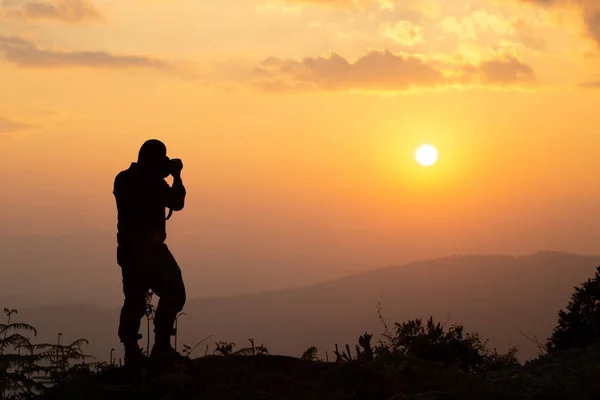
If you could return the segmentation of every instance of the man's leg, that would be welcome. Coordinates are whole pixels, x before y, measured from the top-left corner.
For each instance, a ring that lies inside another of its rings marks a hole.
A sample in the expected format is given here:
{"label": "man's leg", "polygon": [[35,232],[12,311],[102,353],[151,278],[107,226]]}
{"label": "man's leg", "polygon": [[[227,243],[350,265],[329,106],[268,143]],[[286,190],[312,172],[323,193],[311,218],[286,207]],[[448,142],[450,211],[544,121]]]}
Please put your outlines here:
{"label": "man's leg", "polygon": [[176,261],[166,245],[163,245],[156,249],[157,253],[155,258],[156,266],[153,270],[153,278],[150,286],[152,290],[159,298],[154,320],[155,345],[152,352],[152,356],[177,356],[170,342],[177,314],[182,310],[186,301],[186,294],[181,271]]}
{"label": "man's leg", "polygon": [[122,277],[124,298],[124,302],[121,312],[118,333],[120,340],[123,344],[125,349],[125,364],[134,363],[141,358],[141,351],[138,344],[140,337],[139,332],[141,321],[145,314],[145,298],[149,288],[148,282],[144,275],[140,257],[136,257],[133,251],[122,249],[118,249],[117,258],[122,271]]}

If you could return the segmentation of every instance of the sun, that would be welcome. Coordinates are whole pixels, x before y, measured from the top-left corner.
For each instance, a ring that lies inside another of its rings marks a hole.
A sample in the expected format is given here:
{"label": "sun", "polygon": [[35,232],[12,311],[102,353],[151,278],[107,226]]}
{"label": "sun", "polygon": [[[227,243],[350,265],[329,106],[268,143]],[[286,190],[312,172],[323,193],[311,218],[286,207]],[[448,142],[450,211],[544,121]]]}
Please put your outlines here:
{"label": "sun", "polygon": [[424,144],[419,147],[416,151],[415,156],[417,162],[423,166],[431,166],[437,161],[438,155],[436,148],[428,144]]}

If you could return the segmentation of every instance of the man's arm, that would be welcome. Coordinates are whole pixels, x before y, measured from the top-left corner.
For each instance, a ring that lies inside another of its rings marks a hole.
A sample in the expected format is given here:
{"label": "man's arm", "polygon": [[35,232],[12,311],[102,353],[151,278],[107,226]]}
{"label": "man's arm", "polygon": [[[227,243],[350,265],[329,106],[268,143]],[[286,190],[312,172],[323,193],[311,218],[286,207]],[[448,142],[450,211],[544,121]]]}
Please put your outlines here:
{"label": "man's arm", "polygon": [[128,207],[132,200],[130,191],[131,192],[130,188],[127,184],[126,178],[123,172],[121,172],[114,178],[113,192],[117,205],[117,207],[121,206]]}
{"label": "man's arm", "polygon": [[185,202],[186,190],[183,184],[182,180],[180,176],[174,176],[173,185],[169,186],[166,181],[162,180],[164,184],[161,191],[162,203],[167,207],[175,211],[179,211],[183,209]]}

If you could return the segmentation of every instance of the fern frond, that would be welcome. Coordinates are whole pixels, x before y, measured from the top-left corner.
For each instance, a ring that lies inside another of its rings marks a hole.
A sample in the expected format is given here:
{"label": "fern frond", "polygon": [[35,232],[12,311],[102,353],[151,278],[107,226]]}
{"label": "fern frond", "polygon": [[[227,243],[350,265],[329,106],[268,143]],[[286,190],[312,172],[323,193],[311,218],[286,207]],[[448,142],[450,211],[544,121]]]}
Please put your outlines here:
{"label": "fern frond", "polygon": [[17,331],[21,330],[31,332],[35,335],[34,336],[38,333],[36,329],[32,326],[28,324],[24,323],[12,323],[10,324],[0,324],[0,334],[5,334],[6,332]]}
{"label": "fern frond", "polygon": [[247,356],[261,355],[265,355],[269,354],[267,348],[263,345],[259,345],[261,346],[243,348],[231,353],[232,355]]}
{"label": "fern frond", "polygon": [[51,348],[56,345],[53,344],[43,343],[38,343],[36,344],[30,343],[27,347],[29,351],[43,350]]}
{"label": "fern frond", "polygon": [[72,348],[76,347],[78,348],[82,346],[82,344],[89,345],[89,341],[87,339],[81,338],[79,339],[78,339],[73,342],[68,346],[66,347],[70,347]]}
{"label": "fern frond", "polygon": [[231,353],[232,355],[245,356],[250,356],[254,355],[254,351],[252,348],[248,347],[247,348],[243,348]]}
{"label": "fern frond", "polygon": [[1,339],[0,340],[0,347],[5,347],[9,345],[18,346],[24,345],[28,345],[30,344],[30,340],[26,337],[22,335],[19,333],[14,333],[9,335],[8,335]]}

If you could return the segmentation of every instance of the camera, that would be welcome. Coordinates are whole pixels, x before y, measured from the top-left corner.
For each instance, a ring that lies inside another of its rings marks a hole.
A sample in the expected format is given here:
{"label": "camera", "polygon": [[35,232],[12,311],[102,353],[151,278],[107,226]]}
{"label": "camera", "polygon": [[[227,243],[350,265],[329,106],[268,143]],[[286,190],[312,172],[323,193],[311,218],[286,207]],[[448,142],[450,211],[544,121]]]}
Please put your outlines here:
{"label": "camera", "polygon": [[181,159],[176,158],[174,159],[170,159],[168,162],[168,170],[171,175],[175,175],[179,173],[182,170],[183,166]]}

